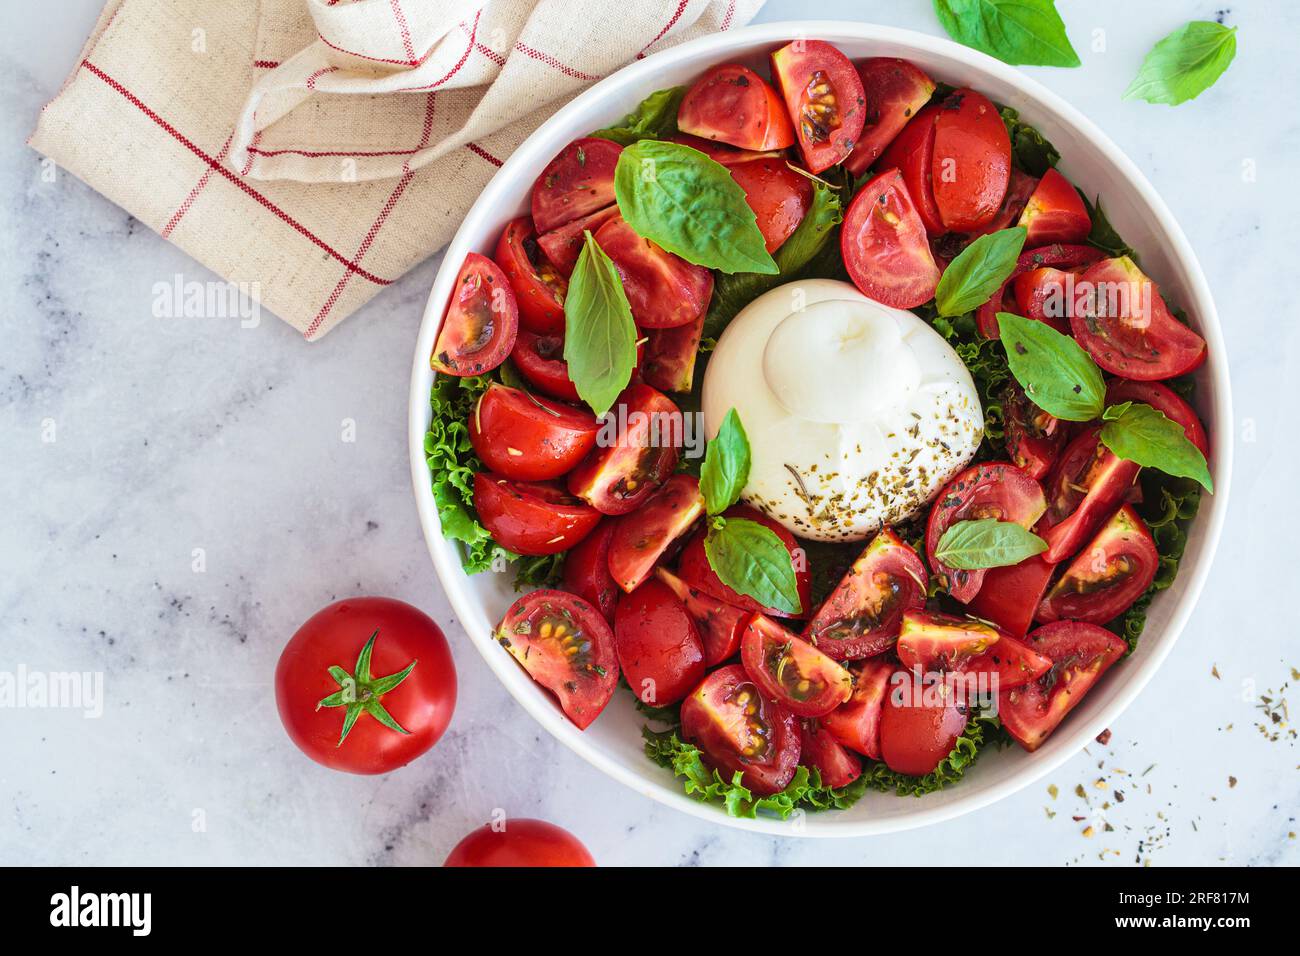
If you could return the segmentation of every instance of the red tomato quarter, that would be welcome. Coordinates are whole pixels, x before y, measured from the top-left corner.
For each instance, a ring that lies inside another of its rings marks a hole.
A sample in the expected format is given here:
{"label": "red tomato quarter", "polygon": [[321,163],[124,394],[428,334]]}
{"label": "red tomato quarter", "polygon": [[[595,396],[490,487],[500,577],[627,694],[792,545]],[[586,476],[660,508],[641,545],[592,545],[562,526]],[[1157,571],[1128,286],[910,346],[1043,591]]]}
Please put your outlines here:
{"label": "red tomato quarter", "polygon": [[595,234],[595,240],[613,262],[621,278],[632,314],[638,326],[644,329],[674,328],[696,322],[706,311],[713,291],[713,275],[710,270],[690,263],[637,235],[630,225],[620,217],[609,219]]}
{"label": "red tomato quarter", "polygon": [[1069,435],[1068,424],[1056,418],[1030,402],[1019,385],[1013,381],[1003,393],[1002,406],[1006,448],[1011,461],[1035,480],[1041,480],[1047,475],[1063,449]]}
{"label": "red tomato quarter", "polygon": [[880,57],[859,61],[856,66],[866,97],[865,123],[857,143],[845,164],[854,177],[860,177],[875,161],[915,114],[927,104],[935,88],[935,82],[918,67],[903,59]]}
{"label": "red tomato quarter", "polygon": [[670,588],[692,617],[703,642],[706,666],[713,667],[733,657],[739,650],[749,614],[690,586],[663,567],[657,567],[655,571],[656,576]]}
{"label": "red tomato quarter", "polygon": [[505,273],[492,261],[476,253],[469,253],[456,279],[431,358],[432,370],[455,376],[473,376],[491,371],[503,362],[513,347],[518,329],[518,310],[516,300]]}
{"label": "red tomato quarter", "polygon": [[547,260],[566,278],[571,275],[584,244],[586,232],[596,233],[603,224],[619,216],[618,206],[612,205],[586,216],[574,220],[539,236],[537,242]]}
{"label": "red tomato quarter", "polygon": [[757,224],[764,238],[766,248],[769,253],[773,252],[785,242],[803,219],[811,203],[812,183],[808,178],[794,171],[782,158],[766,158],[730,167],[731,176],[745,192],[747,202],[757,217]]}
{"label": "red tomato quarter", "polygon": [[813,173],[819,173],[844,160],[855,147],[865,120],[865,93],[857,71],[843,53],[828,43],[817,40],[798,40],[776,51],[771,58],[772,72],[792,120],[805,166]]}
{"label": "red tomato quarter", "polygon": [[860,761],[838,742],[834,736],[816,721],[804,718],[800,723],[801,749],[801,764],[818,771],[822,786],[833,789],[846,787],[861,775],[862,769]]}
{"label": "red tomato quarter", "polygon": [[[752,597],[736,592],[721,581],[710,565],[704,546],[705,531],[701,530],[690,539],[683,551],[679,562],[678,573],[689,585],[725,602],[748,611],[759,611],[770,616],[789,617],[787,613],[776,609],[762,608]],[[767,527],[775,533],[790,553],[801,608],[806,612],[810,607],[811,589],[811,575],[806,554],[795,538],[783,525],[753,508],[743,505],[736,505],[724,512],[725,519],[738,518],[754,521]]]}
{"label": "red tomato quarter", "polygon": [[474,506],[483,524],[496,542],[516,554],[535,556],[554,554],[570,549],[589,534],[600,520],[600,513],[583,502],[565,493],[562,488],[550,484],[513,481],[496,474],[481,472],[474,477]]}
{"label": "red tomato quarter", "polygon": [[999,334],[996,312],[1007,311],[1006,291],[1017,277],[1029,271],[1049,266],[1064,270],[1078,270],[1099,260],[1106,254],[1091,246],[1058,244],[1029,250],[1021,254],[1011,275],[1001,288],[990,299],[976,310],[977,326],[980,334],[987,338],[998,338]]}
{"label": "red tomato quarter", "polygon": [[444,862],[443,867],[592,867],[596,865],[588,850],[568,831],[544,821],[529,819],[510,819],[502,823],[500,829],[489,824],[471,832],[455,846]]}
{"label": "red tomato quarter", "polygon": [[854,686],[851,699],[820,719],[823,725],[843,746],[876,760],[880,760],[880,720],[890,678],[896,669],[892,661],[881,658],[872,658],[850,668],[854,676]]}
{"label": "red tomato quarter", "polygon": [[973,660],[997,644],[1003,636],[996,627],[978,620],[922,610],[910,610],[903,615],[897,647],[898,659],[909,670],[924,673],[955,671],[963,670]]}
{"label": "red tomato quarter", "polygon": [[881,170],[897,168],[903,176],[904,183],[928,234],[936,236],[945,232],[934,197],[932,177],[935,121],[939,108],[935,106],[927,106],[914,116],[880,156],[874,167]]}
{"label": "red tomato quarter", "polygon": [[597,608],[612,626],[620,591],[609,570],[608,554],[615,524],[609,520],[602,520],[596,528],[571,549],[564,559],[563,573],[564,589],[579,596]]}
{"label": "red tomato quarter", "polygon": [[1016,638],[1024,637],[1032,622],[1034,614],[1049,584],[1055,565],[1044,560],[1041,555],[1035,555],[1015,565],[988,569],[980,590],[967,606],[973,616],[992,622],[1006,633]]}
{"label": "red tomato quarter", "polygon": [[538,335],[525,329],[521,329],[511,356],[518,371],[534,388],[553,398],[574,402],[581,401],[576,387],[569,376],[567,363],[563,358],[564,343],[563,336],[556,334]]}
{"label": "red tomato quarter", "polygon": [[702,339],[705,314],[701,314],[693,323],[673,328],[650,329],[646,331],[645,360],[641,368],[642,377],[646,383],[662,391],[687,393],[692,390],[699,345]]}
{"label": "red tomato quarter", "polygon": [[703,679],[705,672],[704,650],[694,620],[669,586],[655,577],[619,600],[615,617],[615,642],[621,669],[635,695],[647,705],[659,707],[674,704],[683,698]]}
{"label": "red tomato quarter", "polygon": [[924,684],[906,671],[898,671],[891,678],[881,718],[880,734],[882,759],[893,771],[914,776],[923,776],[934,771],[940,762],[950,754],[967,724],[967,707],[940,683]]}
{"label": "red tomato quarter", "polygon": [[614,520],[615,528],[609,551],[609,565],[611,574],[624,591],[631,592],[649,578],[655,566],[672,544],[685,534],[704,512],[705,506],[697,478],[679,473],[668,479],[664,486],[635,511]]}
{"label": "red tomato quarter", "polygon": [[1083,431],[1068,444],[1044,485],[1047,505],[1038,533],[1050,546],[1042,557],[1049,562],[1058,563],[1075,554],[1129,493],[1141,468],[1136,464],[1119,458],[1099,441],[1099,427],[1093,426]]}
{"label": "red tomato quarter", "polygon": [[534,481],[559,477],[572,469],[595,445],[599,426],[594,416],[588,412],[550,399],[542,398],[493,382],[481,396],[468,421],[469,436],[476,453],[490,469],[506,477],[517,480]]}
{"label": "red tomato quarter", "polygon": [[933,298],[940,276],[927,239],[925,229],[898,169],[888,169],[867,183],[855,196],[846,214],[841,233],[841,249],[846,269],[854,283],[863,294],[884,304],[903,309],[916,308]]}
{"label": "red tomato quarter", "polygon": [[957,89],[945,99],[936,115],[931,180],[940,217],[946,229],[963,232],[979,229],[995,217],[1002,205],[1010,181],[1011,159],[1009,134],[996,106],[983,95],[968,89]]}
{"label": "red tomato quarter", "polygon": [[1037,620],[1047,622],[1067,619],[1105,625],[1126,611],[1150,586],[1158,569],[1159,557],[1155,543],[1147,527],[1130,505],[1123,505],[1066,569],[1037,609]]}
{"label": "red tomato quarter", "polygon": [[829,713],[850,698],[852,689],[852,676],[840,665],[808,643],[761,614],[753,614],[747,623],[741,646],[742,662],[746,671],[763,691],[797,716],[819,717]]}
{"label": "red tomato quarter", "polygon": [[782,149],[794,143],[794,131],[780,97],[756,72],[738,64],[726,64],[712,68],[693,84],[683,98],[678,111],[677,124],[681,132],[712,141],[719,141],[742,149],[760,151]]}
{"label": "red tomato quarter", "polygon": [[538,233],[543,234],[575,220],[601,210],[615,202],[614,173],[622,147],[609,140],[590,137],[576,140],[564,148],[543,171],[533,187],[531,203],[532,218]]}
{"label": "red tomato quarter", "polygon": [[525,594],[511,606],[496,631],[495,638],[537,682],[556,696],[564,712],[579,729],[586,729],[607,705],[617,685],[619,673],[614,637],[609,625],[596,608],[579,597],[559,591],[542,589]]}
{"label": "red tomato quarter", "polygon": [[1027,228],[1026,247],[1031,248],[1054,243],[1080,243],[1086,240],[1091,230],[1091,219],[1081,197],[1072,184],[1054,168],[1049,168],[1039,182],[1019,218],[1018,225]]}
{"label": "red tomato quarter", "polygon": [[496,261],[504,273],[515,295],[521,326],[535,333],[562,333],[565,326],[563,304],[568,282],[541,253],[529,218],[523,215],[509,223],[501,235],[496,251]]}
{"label": "red tomato quarter", "polygon": [[683,442],[683,422],[681,413],[672,401],[648,385],[634,384],[623,392],[602,422],[602,430],[597,437],[597,445],[568,477],[568,489],[604,514],[621,515],[634,510],[659,488],[676,467]]}
{"label": "red tomato quarter", "polygon": [[[330,768],[361,774],[383,774],[403,766],[433,747],[445,731],[455,707],[457,684],[452,656],[441,630],[428,616],[408,604],[388,598],[366,597],[341,600],[320,610],[298,629],[282,651],[275,673],[275,698],[280,717],[291,740],[310,758]],[[330,669],[343,669],[349,677],[345,687]]]}

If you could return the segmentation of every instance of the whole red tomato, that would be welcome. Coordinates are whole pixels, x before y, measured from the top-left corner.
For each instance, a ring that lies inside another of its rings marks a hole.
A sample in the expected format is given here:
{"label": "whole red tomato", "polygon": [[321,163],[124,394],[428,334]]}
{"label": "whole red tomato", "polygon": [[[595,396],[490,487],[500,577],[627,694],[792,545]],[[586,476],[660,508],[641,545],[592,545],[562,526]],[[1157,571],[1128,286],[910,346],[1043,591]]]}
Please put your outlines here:
{"label": "whole red tomato", "polygon": [[596,865],[588,850],[569,832],[555,825],[535,819],[506,820],[497,828],[490,824],[472,831],[455,846],[444,862],[444,867],[592,867]]}
{"label": "whole red tomato", "polygon": [[449,647],[439,627],[426,614],[407,604],[390,598],[366,597],[341,600],[322,609],[302,625],[285,646],[275,671],[276,702],[284,727],[295,744],[312,759],[331,768],[359,774],[381,774],[403,766],[430,749],[442,735],[451,719],[456,699],[456,675]]}

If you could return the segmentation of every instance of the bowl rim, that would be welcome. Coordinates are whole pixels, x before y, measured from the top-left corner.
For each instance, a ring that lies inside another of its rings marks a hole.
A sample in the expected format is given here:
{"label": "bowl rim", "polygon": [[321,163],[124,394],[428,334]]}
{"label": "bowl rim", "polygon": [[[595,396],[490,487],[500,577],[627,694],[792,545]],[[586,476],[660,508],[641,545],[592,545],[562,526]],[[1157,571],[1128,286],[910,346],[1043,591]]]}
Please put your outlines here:
{"label": "bowl rim", "polygon": [[517,702],[553,736],[598,769],[637,792],[700,819],[725,826],[777,836],[856,837],[888,833],[942,822],[990,805],[1044,777],[1070,759],[1129,707],[1166,659],[1191,616],[1216,557],[1228,507],[1233,456],[1232,413],[1228,360],[1217,310],[1201,265],[1173,214],[1136,164],[1091,120],[1062,97],[1014,67],[943,37],[859,21],[809,19],[758,24],[694,39],[625,66],[596,83],[553,114],[515,150],[480,194],[445,251],[422,317],[413,360],[408,413],[410,466],[419,520],[438,578],[458,619],[469,621],[478,603],[465,587],[456,544],[443,540],[424,455],[433,374],[427,362],[454,276],[470,245],[466,228],[499,202],[498,193],[523,170],[551,156],[534,157],[547,131],[560,127],[595,103],[626,89],[639,87],[653,76],[706,50],[722,55],[736,48],[779,43],[796,36],[884,41],[941,56],[1003,81],[1055,115],[1055,119],[1095,142],[1151,211],[1168,243],[1171,261],[1180,263],[1186,277],[1188,306],[1193,304],[1212,359],[1211,368],[1213,418],[1218,426],[1211,468],[1216,492],[1203,500],[1196,521],[1203,529],[1203,559],[1179,571],[1187,590],[1179,597],[1159,644],[1148,658],[1127,663],[1125,681],[1116,695],[1091,721],[1074,720],[1055,751],[1027,761],[979,790],[928,806],[918,799],[915,810],[878,819],[846,819],[823,813],[799,828],[777,818],[733,818],[716,806],[687,797],[674,777],[654,785],[598,749],[550,703],[517,694],[510,678],[519,676],[518,664],[497,649],[490,636],[468,633],[471,642]]}

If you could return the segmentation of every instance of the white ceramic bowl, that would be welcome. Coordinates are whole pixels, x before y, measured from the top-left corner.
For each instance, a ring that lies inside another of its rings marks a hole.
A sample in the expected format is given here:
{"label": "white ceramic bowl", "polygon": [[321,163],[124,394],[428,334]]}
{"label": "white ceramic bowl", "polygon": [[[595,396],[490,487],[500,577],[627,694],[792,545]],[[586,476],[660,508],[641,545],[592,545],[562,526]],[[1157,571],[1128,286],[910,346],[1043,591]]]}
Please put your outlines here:
{"label": "white ceramic bowl", "polygon": [[[449,246],[427,303],[415,351],[409,410],[410,461],[420,520],[437,573],[469,638],[524,710],[567,746],[606,773],[640,793],[705,820],[760,832],[814,836],[858,836],[899,830],[945,820],[992,803],[1050,772],[1076,753],[1122,712],[1169,654],[1207,578],[1227,509],[1232,455],[1230,392],[1224,343],[1211,294],[1192,249],[1163,201],[1138,169],[1087,117],[1018,70],[953,42],[905,30],[840,21],[801,21],[760,25],[699,39],[636,62],[597,84],[556,113],[516,151],[482,193]],[[689,82],[712,64],[736,60],[758,66],[776,47],[799,36],[830,41],[851,58],[893,56],[910,59],[938,80],[973,88],[1017,110],[1062,152],[1061,170],[1090,195],[1100,194],[1112,224],[1141,253],[1143,266],[1171,301],[1182,306],[1209,345],[1209,361],[1198,373],[1196,404],[1215,445],[1210,466],[1218,493],[1203,499],[1175,585],[1153,601],[1138,651],[1111,670],[1039,751],[1029,755],[1018,748],[987,752],[958,785],[918,799],[871,792],[848,811],[809,814],[795,826],[775,819],[738,820],[684,795],[680,782],[644,757],[640,732],[642,722],[629,696],[620,692],[588,731],[578,731],[552,700],[491,637],[493,627],[514,598],[510,573],[467,576],[462,572],[457,546],[442,537],[423,452],[432,380],[429,358],[457,271],[469,251],[491,255],[502,228],[509,220],[528,211],[530,186],[547,162],[569,141],[617,121],[652,91]]]}

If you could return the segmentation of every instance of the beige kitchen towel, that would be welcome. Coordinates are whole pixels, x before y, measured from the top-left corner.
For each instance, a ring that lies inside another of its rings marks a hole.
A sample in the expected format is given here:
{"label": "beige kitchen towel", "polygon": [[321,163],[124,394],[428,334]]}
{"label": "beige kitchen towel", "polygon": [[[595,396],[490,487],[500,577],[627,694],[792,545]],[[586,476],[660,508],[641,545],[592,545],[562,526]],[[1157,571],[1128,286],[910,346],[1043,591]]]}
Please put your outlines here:
{"label": "beige kitchen towel", "polygon": [[45,154],[314,340],[450,239],[467,209],[505,159],[532,130],[581,89],[627,63],[690,38],[745,24],[763,0],[204,0],[109,0],[65,87],[43,111],[30,144]]}

